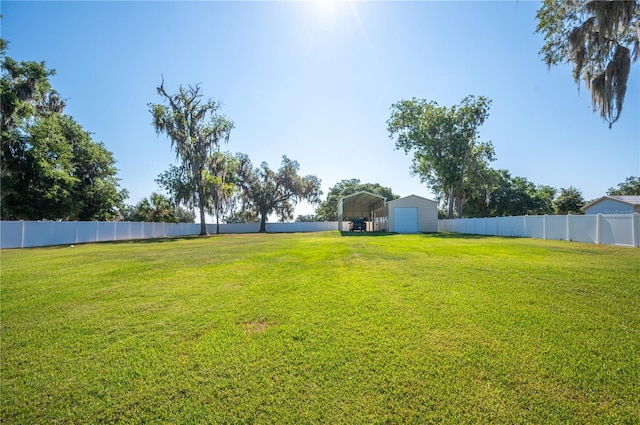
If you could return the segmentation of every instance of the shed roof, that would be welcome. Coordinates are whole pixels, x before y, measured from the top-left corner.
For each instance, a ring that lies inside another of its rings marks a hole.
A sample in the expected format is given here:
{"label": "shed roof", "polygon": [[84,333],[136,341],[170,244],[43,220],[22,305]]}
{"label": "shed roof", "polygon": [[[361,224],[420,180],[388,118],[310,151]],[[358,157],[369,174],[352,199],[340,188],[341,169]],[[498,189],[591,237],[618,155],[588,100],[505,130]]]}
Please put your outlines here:
{"label": "shed roof", "polygon": [[401,198],[400,198],[387,202],[389,203],[386,203],[390,205],[394,203],[399,203],[399,201],[403,201],[408,199],[411,198],[424,202],[424,201],[432,203],[436,203],[436,201],[420,196],[414,194]]}
{"label": "shed roof", "polygon": [[627,196],[617,195],[608,195],[601,197],[590,203],[586,205],[581,208],[583,211],[588,208],[606,199],[615,200],[624,203],[628,204],[634,207],[640,206],[640,195]]}

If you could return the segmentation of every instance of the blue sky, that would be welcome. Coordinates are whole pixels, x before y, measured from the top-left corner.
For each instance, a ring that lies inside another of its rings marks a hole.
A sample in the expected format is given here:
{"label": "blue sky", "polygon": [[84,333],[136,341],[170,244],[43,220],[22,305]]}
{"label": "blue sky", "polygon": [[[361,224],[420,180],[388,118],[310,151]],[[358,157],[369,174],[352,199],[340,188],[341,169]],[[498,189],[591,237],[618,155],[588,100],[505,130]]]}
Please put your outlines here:
{"label": "blue sky", "polygon": [[[200,83],[206,97],[223,102],[222,112],[236,124],[225,150],[247,153],[256,167],[264,160],[275,170],[284,154],[300,163],[301,174],[321,177],[324,194],[340,180],[354,178],[387,186],[402,197],[412,194],[433,198],[433,194],[409,172],[411,157],[396,149],[385,128],[392,103],[417,96],[450,107],[469,94],[486,96],[493,101],[488,121],[480,129],[481,140],[493,142],[497,159],[491,166],[506,169],[537,184],[580,188],[586,200],[597,198],[629,176],[640,176],[640,75],[638,63],[632,66],[622,118],[611,128],[592,112],[590,96],[584,86],[579,92],[566,65],[547,69],[538,54],[543,38],[534,33],[539,2],[510,0],[506,1],[340,2],[323,1],[277,2],[27,2],[1,1],[1,36],[10,41],[8,55],[17,60],[42,60],[57,71],[51,82],[67,102],[66,111],[115,155],[122,186],[130,192],[129,205],[159,189],[154,179],[176,161],[167,138],[155,134],[147,104],[162,102],[155,89],[163,77],[168,91],[176,91],[180,85]],[[313,213],[311,206],[302,205],[297,213]]]}

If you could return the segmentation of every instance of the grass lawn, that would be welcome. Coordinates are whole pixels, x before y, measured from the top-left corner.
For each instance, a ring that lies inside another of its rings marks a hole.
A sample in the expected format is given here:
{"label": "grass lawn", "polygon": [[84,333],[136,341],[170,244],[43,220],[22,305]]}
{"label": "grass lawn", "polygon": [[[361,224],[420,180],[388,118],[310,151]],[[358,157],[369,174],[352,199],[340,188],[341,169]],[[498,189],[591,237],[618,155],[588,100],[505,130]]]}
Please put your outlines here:
{"label": "grass lawn", "polygon": [[228,235],[208,237],[94,244],[1,251],[1,423],[293,423],[367,424],[374,423],[640,423],[640,249],[537,240],[451,235],[342,236],[337,232],[307,234]]}

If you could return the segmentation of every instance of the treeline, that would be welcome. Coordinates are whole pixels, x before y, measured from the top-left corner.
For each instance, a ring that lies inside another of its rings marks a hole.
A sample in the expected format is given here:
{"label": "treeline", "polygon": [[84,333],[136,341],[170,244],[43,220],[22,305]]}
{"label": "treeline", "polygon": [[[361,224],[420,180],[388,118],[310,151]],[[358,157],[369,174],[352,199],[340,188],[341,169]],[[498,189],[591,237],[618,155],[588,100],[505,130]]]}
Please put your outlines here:
{"label": "treeline", "polygon": [[109,220],[117,218],[128,192],[119,187],[113,154],[101,143],[97,142],[70,116],[64,113],[65,104],[59,93],[50,86],[49,79],[55,72],[46,68],[44,62],[18,62],[4,55],[8,44],[0,39],[0,45],[2,76],[0,80],[2,121],[1,126],[1,188],[0,215],[3,220],[21,219],[26,220],[54,219],[75,220]]}
{"label": "treeline", "polygon": [[264,162],[255,168],[246,154],[220,151],[221,144],[228,142],[233,123],[218,113],[220,105],[212,100],[204,101],[199,86],[180,86],[177,93],[167,93],[163,82],[156,88],[164,103],[148,105],[157,134],[166,135],[179,160],[155,180],[166,194],[155,192],[135,205],[125,205],[129,193],[120,187],[113,155],[102,143],[94,141],[89,133],[69,115],[64,114],[65,102],[48,80],[56,71],[47,68],[44,62],[25,61],[18,62],[6,56],[7,41],[0,39],[2,128],[1,135],[1,185],[0,216],[2,220],[125,220],[179,222],[195,222],[194,208],[199,214],[202,234],[206,234],[205,214],[215,215],[217,221],[236,222],[259,221],[263,232],[268,215],[275,214],[282,220],[292,220],[296,204],[302,200],[320,203],[321,180],[314,175],[300,176],[298,162],[283,155],[280,168],[274,171]]}
{"label": "treeline", "polygon": [[[213,215],[217,222],[260,222],[264,232],[267,217],[274,214],[281,220],[292,220],[296,205],[303,200],[318,205],[315,214],[297,217],[299,221],[332,221],[337,219],[337,205],[340,198],[363,190],[378,194],[390,201],[399,197],[389,188],[355,179],[343,180],[330,189],[326,199],[321,201],[321,180],[313,175],[301,176],[299,163],[283,155],[280,167],[274,170],[265,162],[255,167],[246,154],[223,151],[221,146],[228,143],[235,124],[220,113],[220,103],[204,99],[199,85],[180,86],[176,92],[168,92],[162,80],[156,90],[162,102],[148,104],[155,131],[168,139],[179,161],[157,177],[158,190],[134,205],[125,205],[129,193],[120,186],[112,153],[64,111],[65,102],[48,80],[55,73],[42,62],[17,62],[5,55],[7,43],[0,39],[2,76],[0,80],[2,108],[1,187],[0,213],[3,220],[114,220],[193,222],[199,216],[202,234],[206,234],[205,214]],[[484,97],[466,96],[459,105],[445,107],[423,99],[404,100],[392,105],[387,129],[397,148],[413,155],[412,172],[436,194],[443,207],[441,217],[476,217],[579,213],[585,201],[580,190],[572,186],[559,189],[531,182],[524,177],[512,176],[508,170],[490,168],[496,154],[490,141],[479,141],[478,129],[488,117],[491,101]],[[630,177],[607,194],[640,195],[640,177]]]}
{"label": "treeline", "polygon": [[[439,105],[436,101],[415,98],[398,102],[392,105],[388,126],[389,137],[395,140],[395,147],[413,156],[411,171],[436,194],[443,207],[439,216],[449,218],[557,214],[579,214],[585,202],[581,191],[573,186],[558,189],[545,185],[535,184],[524,177],[512,176],[508,170],[491,168],[490,163],[497,158],[491,141],[480,141],[479,128],[488,119],[491,100],[482,96],[470,96],[463,98],[460,104],[449,107]],[[640,194],[637,177],[629,177],[618,189],[610,188],[608,193]]]}

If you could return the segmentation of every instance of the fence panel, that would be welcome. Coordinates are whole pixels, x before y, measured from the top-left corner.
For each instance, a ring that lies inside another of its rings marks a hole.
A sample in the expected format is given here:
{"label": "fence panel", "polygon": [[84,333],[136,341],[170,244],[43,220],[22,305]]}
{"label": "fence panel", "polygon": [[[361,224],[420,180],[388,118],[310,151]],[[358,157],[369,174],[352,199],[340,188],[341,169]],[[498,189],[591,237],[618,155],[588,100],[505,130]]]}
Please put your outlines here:
{"label": "fence panel", "polygon": [[22,246],[26,247],[45,246],[50,244],[53,221],[45,221],[43,222],[25,222],[25,226],[23,232]]}
{"label": "fence panel", "polygon": [[600,232],[600,244],[634,246],[633,225],[633,215],[615,215],[601,215]]}
{"label": "fence panel", "polygon": [[97,222],[77,222],[76,230],[76,234],[75,243],[85,243],[96,242],[97,238]]}
{"label": "fence panel", "polygon": [[142,222],[131,222],[130,229],[130,239],[142,239],[144,238],[143,227],[144,223]]}
{"label": "fence panel", "polygon": [[164,229],[165,223],[153,223],[152,230],[152,238],[160,238],[166,236],[164,232]]}
{"label": "fence panel", "polygon": [[70,245],[76,243],[76,229],[79,222],[56,222],[51,229],[51,237],[49,245],[62,245],[66,244]]}
{"label": "fence panel", "polygon": [[465,233],[482,234],[486,234],[486,219],[482,218],[476,218],[468,222],[463,223],[463,228]]}
{"label": "fence panel", "polygon": [[[199,224],[189,223],[179,223],[174,226],[167,232],[169,236],[173,236],[171,237],[199,234],[200,230],[199,228]],[[210,225],[207,225],[208,230]],[[215,230],[215,224],[214,227]]]}
{"label": "fence panel", "polygon": [[546,234],[545,238],[552,240],[568,240],[567,231],[567,216],[561,215],[551,215],[547,216],[544,216],[546,221]]}
{"label": "fence panel", "polygon": [[597,225],[598,215],[577,215],[575,216],[570,216],[570,233],[569,238],[571,241],[591,243],[598,243],[597,232]]}
{"label": "fence panel", "polygon": [[4,249],[7,248],[18,248],[22,246],[22,234],[25,221],[0,221],[0,248]]}
{"label": "fence panel", "polygon": [[[231,223],[229,224],[220,224],[220,233],[226,234],[227,233],[240,233],[238,234],[247,233],[257,233],[260,228],[260,223]],[[209,233],[215,233],[216,229],[215,225],[208,225],[207,228]]]}
{"label": "fence panel", "polygon": [[545,238],[545,216],[526,216],[527,226],[527,236],[533,238]]}
{"label": "fence panel", "polygon": [[116,226],[114,238],[116,239],[114,240],[126,240],[131,239],[131,228],[132,222],[118,222]]}
{"label": "fence panel", "polygon": [[510,236],[512,235],[511,228],[511,217],[505,217],[499,221],[496,217],[496,224],[497,230],[496,234],[500,236]]}
{"label": "fence panel", "polygon": [[149,239],[153,237],[154,223],[147,222],[143,222],[141,231],[142,235],[142,239]]}
{"label": "fence panel", "polygon": [[511,236],[520,237],[526,237],[526,226],[525,222],[526,218],[525,216],[515,216],[511,218]]}
{"label": "fence panel", "polygon": [[96,222],[97,228],[97,241],[103,242],[106,241],[113,241],[115,237],[115,228],[116,222]]}

